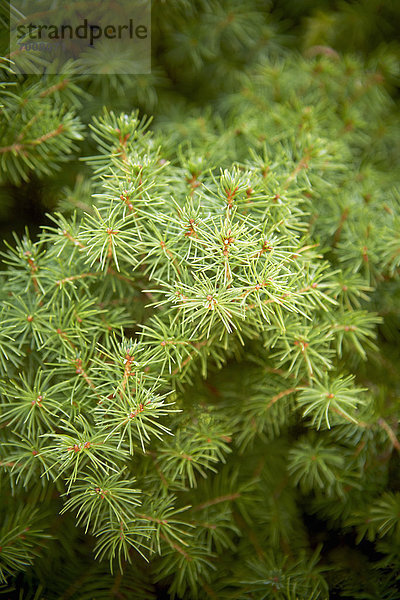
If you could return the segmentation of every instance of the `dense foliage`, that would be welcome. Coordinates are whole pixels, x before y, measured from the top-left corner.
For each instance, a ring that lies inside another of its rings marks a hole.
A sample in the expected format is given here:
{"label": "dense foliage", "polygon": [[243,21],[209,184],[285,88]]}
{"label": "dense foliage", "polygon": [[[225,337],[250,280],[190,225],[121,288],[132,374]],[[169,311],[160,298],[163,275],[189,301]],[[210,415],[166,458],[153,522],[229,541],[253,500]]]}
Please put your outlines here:
{"label": "dense foliage", "polygon": [[[164,2],[153,7],[156,66],[151,76],[99,79],[66,73],[44,79],[12,77],[12,62],[4,59],[0,157],[5,202],[39,186],[41,202],[52,208],[38,236],[20,235],[4,247],[0,321],[0,486],[0,580],[6,597],[37,599],[165,598],[398,599],[400,561],[399,397],[400,199],[398,187],[399,140],[396,45],[370,49],[359,32],[363,56],[340,52],[355,48],[340,42],[340,23],[350,22],[355,3],[342,4],[336,12],[309,13],[301,38],[307,50],[300,55],[278,15],[286,11],[300,30],[295,3],[281,2],[272,12],[257,2],[175,2],[166,16]],[[357,3],[373,30],[375,2]],[[382,19],[387,24],[396,7],[387,3]],[[69,159],[78,151],[87,157],[79,164]],[[53,171],[68,160],[59,177]],[[334,25],[321,27],[329,14]]]}

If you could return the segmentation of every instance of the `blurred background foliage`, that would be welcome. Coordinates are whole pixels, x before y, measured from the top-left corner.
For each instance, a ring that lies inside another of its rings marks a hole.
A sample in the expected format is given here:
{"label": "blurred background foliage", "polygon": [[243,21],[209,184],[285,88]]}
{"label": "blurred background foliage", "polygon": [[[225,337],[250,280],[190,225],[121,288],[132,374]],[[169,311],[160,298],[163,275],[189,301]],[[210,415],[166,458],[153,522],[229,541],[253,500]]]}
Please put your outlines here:
{"label": "blurred background foliage", "polygon": [[[66,66],[61,74],[43,77],[32,75],[16,77],[2,68],[2,80],[14,85],[5,88],[28,99],[34,113],[46,100],[49,111],[62,110],[62,114],[53,114],[54,119],[70,120],[70,136],[60,147],[34,157],[30,168],[22,167],[23,177],[5,161],[5,152],[0,154],[0,236],[9,239],[11,229],[21,233],[28,223],[33,232],[45,219],[44,213],[59,206],[65,194],[76,194],[78,204],[84,190],[87,172],[79,157],[93,154],[94,146],[90,140],[88,122],[105,107],[117,113],[138,108],[140,113],[154,116],[153,127],[182,123],[201,107],[209,106],[212,112],[223,114],[221,101],[228,95],[245,89],[257,75],[256,68],[261,63],[296,56],[312,57],[319,53],[333,56],[345,53],[357,57],[381,73],[384,84],[397,103],[398,97],[400,45],[398,34],[400,19],[400,3],[396,0],[319,1],[311,0],[249,0],[245,2],[238,0],[153,0],[152,5],[152,73],[148,75],[77,75],[72,66]],[[1,55],[7,56],[9,4],[1,0]],[[21,106],[11,106],[10,110],[16,135],[29,115],[24,115]],[[10,124],[3,111],[0,115],[0,132],[5,148],[10,132]],[[54,86],[59,89],[56,93],[46,94]],[[222,127],[230,125],[222,120]]]}

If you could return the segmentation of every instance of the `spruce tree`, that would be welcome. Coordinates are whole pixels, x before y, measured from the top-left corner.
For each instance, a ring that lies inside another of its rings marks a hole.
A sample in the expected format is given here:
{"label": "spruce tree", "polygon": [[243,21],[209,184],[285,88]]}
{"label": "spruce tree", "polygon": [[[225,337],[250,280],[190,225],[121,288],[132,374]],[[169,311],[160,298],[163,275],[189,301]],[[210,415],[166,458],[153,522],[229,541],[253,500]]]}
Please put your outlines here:
{"label": "spruce tree", "polygon": [[[400,524],[398,409],[399,272],[398,109],[393,89],[396,73],[392,48],[360,58],[318,44],[302,55],[279,43],[279,24],[271,25],[258,1],[245,16],[239,2],[176,3],[165,21],[159,8],[154,12],[156,38],[162,49],[171,48],[159,63],[180,66],[179,82],[157,88],[153,122],[140,109],[118,111],[112,105],[93,115],[87,131],[72,107],[99,82],[78,78],[72,88],[51,82],[11,77],[12,63],[7,60],[2,105],[4,148],[15,147],[2,153],[3,176],[17,186],[38,170],[43,178],[66,159],[76,140],[90,132],[92,141],[74,189],[58,195],[57,204],[35,239],[27,232],[4,247],[0,323],[0,467],[0,580],[6,597],[45,599],[172,598],[264,599],[399,598]],[[38,120],[31,127],[60,128],[60,137],[27,130],[39,98],[48,120]],[[173,52],[183,15],[188,52]],[[201,82],[203,94],[196,107],[186,102]],[[201,32],[211,44],[192,45],[190,40]],[[230,29],[211,32],[219,18]],[[273,49],[265,43],[267,32],[277,40]],[[231,78],[218,71],[229,62]],[[213,109],[201,105],[212,95]],[[27,114],[17,107],[26,98]]]}

